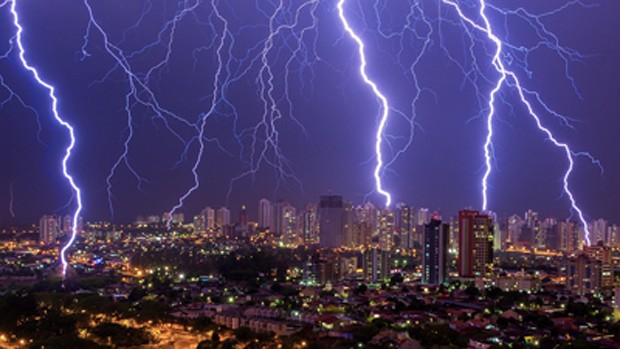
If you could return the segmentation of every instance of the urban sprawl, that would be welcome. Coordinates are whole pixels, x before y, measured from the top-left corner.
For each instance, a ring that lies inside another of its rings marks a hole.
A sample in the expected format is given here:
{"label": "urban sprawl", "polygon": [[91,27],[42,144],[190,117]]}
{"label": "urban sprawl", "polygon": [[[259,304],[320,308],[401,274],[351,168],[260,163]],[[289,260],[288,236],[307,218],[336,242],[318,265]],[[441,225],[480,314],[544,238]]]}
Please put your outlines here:
{"label": "urban sprawl", "polygon": [[532,210],[507,217],[465,208],[449,218],[426,208],[414,208],[402,203],[384,209],[369,203],[356,206],[337,195],[327,195],[301,209],[283,201],[259,200],[256,216],[242,206],[233,216],[229,208],[205,208],[191,218],[179,213],[139,217],[131,224],[78,221],[78,238],[69,251],[70,269],[62,278],[58,252],[71,234],[71,216],[45,215],[37,224],[24,228],[5,228],[0,231],[0,348],[110,348],[117,347],[168,348],[620,348],[620,230],[602,218],[584,225],[569,219],[544,218]]}

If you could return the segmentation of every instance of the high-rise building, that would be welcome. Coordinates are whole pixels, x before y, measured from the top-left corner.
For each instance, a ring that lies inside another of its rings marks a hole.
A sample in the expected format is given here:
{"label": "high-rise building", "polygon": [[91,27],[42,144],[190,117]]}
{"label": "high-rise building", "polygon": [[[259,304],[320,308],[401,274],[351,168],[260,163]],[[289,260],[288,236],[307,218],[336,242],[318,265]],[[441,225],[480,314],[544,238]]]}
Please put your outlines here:
{"label": "high-rise building", "polygon": [[338,253],[332,250],[325,251],[321,251],[319,255],[315,257],[315,261],[317,274],[317,279],[320,284],[323,284],[349,278],[354,277],[358,266],[357,260],[358,260],[357,256],[353,255]]}
{"label": "high-rise building", "polygon": [[390,251],[394,245],[394,238],[395,230],[394,219],[394,215],[392,211],[388,209],[382,209],[376,211],[377,217],[377,226],[376,235],[378,240],[379,248],[385,251]]}
{"label": "high-rise building", "polygon": [[70,234],[72,230],[73,227],[72,222],[73,220],[71,215],[66,215],[63,217],[62,224],[62,230],[63,234]]}
{"label": "high-rise building", "polygon": [[429,223],[431,219],[431,213],[429,209],[427,208],[420,208],[417,210],[416,219],[416,225],[420,226],[424,226],[424,225]]}
{"label": "high-rise building", "polygon": [[246,227],[248,224],[248,216],[247,209],[245,205],[242,205],[240,210],[239,219],[239,225],[242,227]]}
{"label": "high-rise building", "polygon": [[193,222],[194,232],[197,234],[203,235],[206,234],[206,219],[204,210],[198,214],[194,216]]}
{"label": "high-rise building", "polygon": [[458,270],[460,277],[466,277],[487,276],[492,272],[493,266],[493,237],[494,235],[493,222],[490,216],[471,210],[464,210],[459,212],[459,247]]}
{"label": "high-rise building", "polygon": [[274,217],[273,204],[268,200],[264,198],[259,201],[259,205],[258,224],[260,228],[264,228],[275,229],[274,222],[273,224]]}
{"label": "high-rise building", "polygon": [[[67,234],[71,234],[73,229],[73,216],[69,215],[65,215],[62,219],[62,226],[59,227],[59,231],[66,235]],[[83,217],[79,217],[78,220],[76,227],[78,232],[79,232],[83,231],[84,223]],[[60,221],[60,216],[59,219]]]}
{"label": "high-rise building", "polygon": [[600,288],[612,288],[614,284],[614,268],[612,256],[612,251],[611,247],[605,246],[602,241],[599,241],[598,244],[590,246],[584,246],[583,252],[591,258],[600,262],[601,263],[600,276]]}
{"label": "high-rise building", "polygon": [[572,221],[560,221],[557,225],[558,234],[560,242],[560,249],[565,252],[573,252],[578,248],[579,244],[579,240],[578,229],[576,229],[576,223]]}
{"label": "high-rise building", "polygon": [[332,195],[328,195],[326,196],[321,196],[319,204],[319,215],[320,219],[319,228],[319,246],[325,248],[337,248],[341,247],[343,243],[344,211],[344,204],[342,196]]}
{"label": "high-rise building", "polygon": [[329,282],[333,282],[341,279],[341,271],[340,260],[339,255],[331,252],[323,252],[318,256],[318,260],[315,261],[317,272],[317,279],[319,283],[323,285]]}
{"label": "high-rise building", "polygon": [[59,216],[55,215],[45,215],[40,219],[39,226],[39,241],[46,243],[54,243],[61,230],[61,220]]}
{"label": "high-rise building", "polygon": [[584,295],[588,293],[599,293],[604,288],[613,288],[613,266],[611,263],[611,249],[602,245],[596,246],[586,247],[582,253],[578,253],[576,257],[566,259],[566,287],[577,295]]}
{"label": "high-rise building", "polygon": [[432,219],[429,223],[425,225],[423,249],[423,267],[422,282],[428,284],[440,284],[447,280],[447,261],[450,224],[444,223],[437,219]]}
{"label": "high-rise building", "polygon": [[166,223],[170,220],[173,225],[180,225],[184,223],[184,219],[185,217],[183,213],[175,213],[171,216],[169,212],[164,212],[162,215],[162,220],[165,224]]}
{"label": "high-rise building", "polygon": [[594,245],[598,244],[599,241],[605,242],[606,241],[605,237],[607,232],[607,221],[601,218],[593,221],[589,224],[590,232],[590,236],[591,244]]}
{"label": "high-rise building", "polygon": [[296,209],[292,205],[288,205],[283,208],[282,226],[284,231],[282,236],[285,244],[297,245],[301,243],[301,237],[298,230],[297,218]]}
{"label": "high-rise building", "polygon": [[341,245],[349,247],[353,247],[354,223],[354,212],[352,203],[346,200],[343,204],[343,229],[342,240]]}
{"label": "high-rise building", "polygon": [[280,200],[272,204],[274,216],[273,220],[274,226],[270,230],[277,235],[281,235],[284,234],[284,227],[285,217],[284,219],[285,212],[291,205],[287,202],[283,200]]}
{"label": "high-rise building", "polygon": [[217,226],[220,228],[224,228],[230,226],[231,222],[231,214],[229,209],[225,207],[222,207],[217,210]]}
{"label": "high-rise building", "polygon": [[412,248],[413,246],[412,226],[411,215],[411,208],[402,203],[395,205],[396,209],[395,220],[396,229],[400,236],[400,242],[399,247],[404,248]]}
{"label": "high-rise building", "polygon": [[203,212],[205,219],[206,229],[207,231],[211,231],[215,230],[216,222],[215,211],[214,209],[210,207],[206,207],[203,211]]}
{"label": "high-rise building", "polygon": [[459,234],[458,220],[453,217],[450,217],[450,221],[449,223],[450,227],[449,244],[449,249],[455,252],[458,251],[459,241]]}
{"label": "high-rise building", "polygon": [[301,229],[302,230],[303,242],[306,245],[312,245],[318,243],[318,229],[317,224],[318,224],[315,206],[314,204],[308,204],[305,210],[302,214]]}
{"label": "high-rise building", "polygon": [[363,258],[363,276],[365,280],[374,281],[381,281],[386,279],[390,277],[389,261],[390,257],[389,252],[381,250],[377,248],[371,248],[364,251]]}
{"label": "high-rise building", "polygon": [[161,222],[161,218],[159,216],[155,215],[149,215],[146,220],[148,224],[159,224]]}
{"label": "high-rise building", "polygon": [[[275,225],[275,229],[272,231],[281,236],[283,236],[287,233],[287,229],[290,223],[290,217],[292,216],[296,217],[296,209],[296,208],[286,201],[281,200],[274,204],[275,211],[274,209],[275,214],[274,221]],[[295,223],[296,219],[295,217]]]}
{"label": "high-rise building", "polygon": [[541,231],[545,238],[543,245],[539,248],[544,248],[556,250],[559,249],[560,243],[557,227],[557,219],[553,218],[546,218],[541,224]]}
{"label": "high-rise building", "polygon": [[520,246],[520,238],[521,230],[524,223],[520,216],[516,215],[513,215],[508,218],[508,224],[507,228],[508,232],[508,236],[507,238],[509,243],[514,246]]}
{"label": "high-rise building", "polygon": [[616,247],[620,246],[620,228],[616,225],[615,224],[610,226],[607,229],[607,246]]}
{"label": "high-rise building", "polygon": [[376,208],[372,203],[368,202],[362,206],[358,206],[355,211],[355,216],[354,221],[359,222],[367,223],[373,232],[376,228],[377,223],[376,220]]}
{"label": "high-rise building", "polygon": [[184,224],[185,220],[185,216],[184,213],[174,213],[172,217],[172,220],[173,224],[177,224],[181,225]]}

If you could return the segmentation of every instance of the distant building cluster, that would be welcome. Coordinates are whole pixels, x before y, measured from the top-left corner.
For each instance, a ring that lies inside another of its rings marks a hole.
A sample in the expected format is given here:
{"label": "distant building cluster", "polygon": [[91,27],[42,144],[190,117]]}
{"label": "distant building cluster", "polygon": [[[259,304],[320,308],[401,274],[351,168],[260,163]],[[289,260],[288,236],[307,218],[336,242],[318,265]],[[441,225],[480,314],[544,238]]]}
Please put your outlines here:
{"label": "distant building cluster", "polygon": [[[39,241],[48,244],[54,243],[60,237],[66,234],[70,234],[73,228],[73,217],[69,215],[64,216],[54,215],[45,215],[39,219]],[[80,217],[77,227],[78,232],[83,231],[84,224],[82,219]]]}
{"label": "distant building cluster", "polygon": [[[361,276],[364,280],[379,281],[388,279],[400,256],[408,256],[419,262],[421,283],[439,285],[450,279],[487,279],[508,289],[518,287],[519,282],[496,275],[495,256],[498,252],[538,253],[566,256],[563,266],[566,286],[580,295],[613,285],[613,271],[611,248],[620,246],[619,228],[599,218],[589,224],[593,246],[584,246],[584,228],[574,221],[551,218],[541,219],[536,211],[528,210],[523,217],[514,215],[502,220],[493,213],[467,209],[459,211],[457,217],[443,220],[439,214],[426,208],[416,208],[400,203],[391,208],[379,208],[370,203],[356,206],[339,195],[326,195],[320,197],[317,203],[308,203],[301,211],[285,200],[273,201],[263,198],[258,203],[257,221],[251,221],[246,206],[241,207],[235,219],[227,207],[214,208],[206,207],[188,221],[183,213],[153,215],[137,218],[134,226],[163,229],[165,223],[171,220],[173,229],[190,229],[200,236],[232,239],[243,238],[284,248],[295,248],[301,246],[316,248],[319,252],[309,264],[306,273],[313,276],[314,282],[325,283]],[[73,229],[71,216],[45,215],[39,221],[39,241],[44,244],[53,244]],[[90,224],[86,230],[81,220],[77,228],[84,237],[98,237],[113,238],[121,233],[108,231],[109,223]],[[522,277],[521,285],[528,284]]]}

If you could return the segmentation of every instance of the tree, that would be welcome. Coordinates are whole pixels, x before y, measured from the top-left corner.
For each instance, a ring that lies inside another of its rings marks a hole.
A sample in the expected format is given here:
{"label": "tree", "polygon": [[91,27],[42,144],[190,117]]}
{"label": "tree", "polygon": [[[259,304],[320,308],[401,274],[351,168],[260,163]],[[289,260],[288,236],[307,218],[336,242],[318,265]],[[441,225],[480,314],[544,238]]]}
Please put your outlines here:
{"label": "tree", "polygon": [[503,292],[500,288],[496,287],[491,287],[486,290],[486,297],[489,299],[496,300],[500,298],[502,296]]}
{"label": "tree", "polygon": [[465,294],[470,298],[468,299],[473,300],[479,297],[480,295],[480,291],[475,285],[471,284],[467,286],[466,290],[465,288]]}
{"label": "tree", "polygon": [[193,322],[193,328],[197,331],[204,332],[212,330],[216,330],[218,326],[209,318],[207,317],[197,317]]}
{"label": "tree", "polygon": [[234,331],[235,338],[236,338],[240,341],[244,342],[249,341],[254,338],[254,333],[247,327],[241,327]]}
{"label": "tree", "polygon": [[35,316],[37,313],[37,303],[35,297],[30,293],[23,295],[11,295],[0,298],[0,329],[1,329],[7,332],[13,332],[20,321]]}
{"label": "tree", "polygon": [[136,302],[142,300],[147,294],[146,290],[145,290],[141,287],[134,287],[128,296],[128,301],[132,302]]}
{"label": "tree", "polygon": [[400,284],[404,281],[404,278],[401,273],[396,273],[392,275],[390,279],[390,286],[394,286]]}
{"label": "tree", "polygon": [[221,344],[220,349],[234,349],[237,343],[237,341],[229,338],[229,339],[226,340]]}
{"label": "tree", "polygon": [[357,295],[361,295],[366,293],[368,289],[367,285],[363,283],[360,283],[353,291],[353,293]]}

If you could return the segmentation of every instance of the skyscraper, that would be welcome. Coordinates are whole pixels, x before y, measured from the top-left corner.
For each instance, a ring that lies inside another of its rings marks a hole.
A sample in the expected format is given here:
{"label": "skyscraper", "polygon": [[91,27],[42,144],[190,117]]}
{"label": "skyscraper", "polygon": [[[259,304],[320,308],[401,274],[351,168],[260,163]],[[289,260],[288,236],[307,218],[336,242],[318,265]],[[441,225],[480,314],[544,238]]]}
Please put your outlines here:
{"label": "skyscraper", "polygon": [[39,241],[46,243],[54,243],[60,231],[61,226],[60,217],[56,215],[45,215],[40,219],[39,228]]}
{"label": "skyscraper", "polygon": [[70,234],[72,230],[72,222],[73,220],[71,215],[66,215],[63,217],[62,224],[62,230],[63,234]]}
{"label": "skyscraper", "polygon": [[172,223],[177,225],[181,225],[184,224],[185,218],[185,217],[184,213],[174,213],[172,216]]}
{"label": "skyscraper", "polygon": [[291,205],[284,206],[282,221],[283,235],[282,235],[284,243],[289,244],[298,245],[301,241],[299,234],[297,222],[297,216],[295,207]]}
{"label": "skyscraper", "polygon": [[492,220],[490,216],[471,210],[463,210],[459,212],[459,247],[458,272],[461,277],[467,277],[486,276],[492,271],[493,255],[493,240],[494,232]]}
{"label": "skyscraper", "polygon": [[613,266],[611,260],[611,248],[600,246],[596,246],[586,247],[584,251],[579,253],[576,257],[566,259],[566,285],[569,290],[579,295],[584,295],[588,293],[599,293],[604,288],[612,289],[613,285]]}
{"label": "skyscraper", "polygon": [[399,247],[406,248],[413,248],[412,231],[411,208],[403,203],[396,204],[396,212],[395,219],[396,229],[400,236],[400,243]]}
{"label": "skyscraper", "polygon": [[292,216],[296,223],[296,208],[286,201],[281,200],[274,204],[274,210],[275,214],[274,221],[275,228],[270,230],[273,232],[281,236],[287,234],[287,230],[291,222],[291,218]]}
{"label": "skyscraper", "polygon": [[609,226],[607,229],[607,245],[613,247],[618,247],[620,244],[620,230],[618,226],[614,224],[614,225]]}
{"label": "skyscraper", "polygon": [[577,249],[579,244],[578,239],[579,239],[578,232],[576,228],[576,223],[572,221],[560,221],[557,225],[558,234],[560,242],[560,249],[565,252],[571,252]]}
{"label": "skyscraper", "polygon": [[520,216],[516,215],[509,216],[507,229],[508,231],[508,241],[511,245],[516,246],[521,246],[520,241],[521,229],[524,223]]}
{"label": "skyscraper", "polygon": [[560,237],[558,233],[558,229],[557,227],[558,223],[557,219],[553,218],[548,218],[543,221],[542,225],[542,229],[545,230],[546,241],[545,242],[545,246],[547,249],[558,250],[560,247]]}
{"label": "skyscraper", "polygon": [[275,227],[273,221],[274,217],[273,206],[271,202],[264,198],[259,201],[259,205],[258,224],[260,228],[267,228],[274,229]]}
{"label": "skyscraper", "polygon": [[217,226],[221,228],[225,227],[230,226],[231,222],[231,218],[230,210],[225,207],[222,207],[217,210]]}
{"label": "skyscraper", "polygon": [[203,211],[204,212],[206,228],[209,231],[213,231],[215,228],[216,219],[215,216],[215,211],[214,209],[210,207],[206,207]]}
{"label": "skyscraper", "polygon": [[349,247],[353,247],[353,232],[354,234],[353,223],[354,215],[352,202],[346,201],[343,204],[343,229],[342,240],[341,245]]}
{"label": "skyscraper", "polygon": [[302,215],[302,220],[301,225],[303,240],[304,244],[308,245],[317,244],[318,242],[318,235],[317,218],[315,206],[314,204],[308,204],[305,210]]}
{"label": "skyscraper", "polygon": [[239,225],[242,227],[246,227],[248,224],[248,218],[247,209],[245,205],[242,205],[240,210],[239,219]]}
{"label": "skyscraper", "polygon": [[320,247],[329,248],[337,248],[341,247],[343,242],[344,212],[344,205],[342,196],[332,195],[328,195],[326,196],[321,196],[319,204],[319,218],[320,216],[319,233]]}
{"label": "skyscraper", "polygon": [[206,232],[206,222],[205,211],[203,210],[198,214],[194,216],[193,222],[194,232],[197,234],[204,235]]}
{"label": "skyscraper", "polygon": [[446,223],[442,223],[439,219],[432,219],[429,223],[425,225],[424,233],[423,256],[423,267],[422,282],[428,284],[441,284],[446,280],[447,274],[447,257],[450,226]]}
{"label": "skyscraper", "polygon": [[611,289],[614,285],[614,268],[612,254],[612,248],[604,245],[603,241],[599,241],[596,245],[589,246],[585,246],[583,249],[584,253],[593,259],[600,262],[600,288],[606,288]]}
{"label": "skyscraper", "polygon": [[595,245],[600,241],[606,242],[607,223],[603,218],[592,221],[589,225],[591,236],[591,244]]}
{"label": "skyscraper", "polygon": [[395,231],[394,220],[394,215],[392,211],[388,209],[381,209],[376,211],[377,220],[376,233],[377,238],[379,246],[382,250],[386,251],[390,251],[394,245],[394,235]]}
{"label": "skyscraper", "polygon": [[363,276],[365,280],[374,281],[386,280],[390,276],[389,259],[390,256],[388,251],[383,251],[377,248],[371,248],[364,251],[363,258]]}

